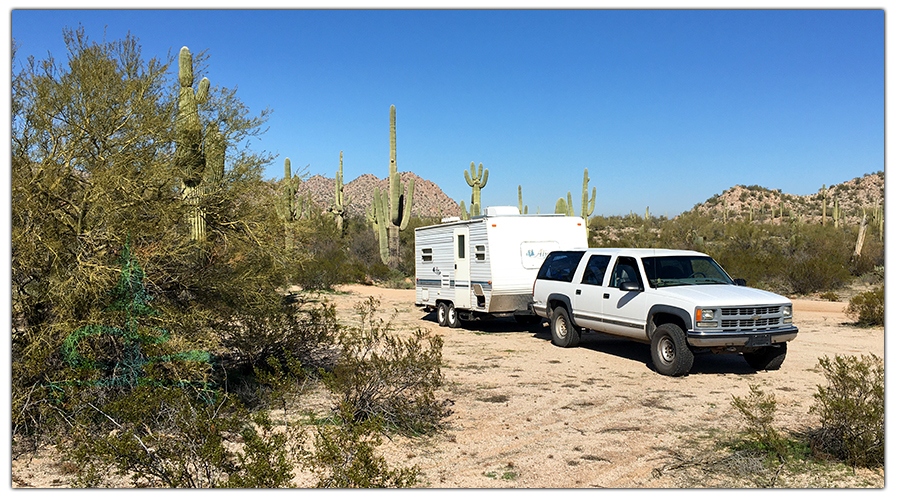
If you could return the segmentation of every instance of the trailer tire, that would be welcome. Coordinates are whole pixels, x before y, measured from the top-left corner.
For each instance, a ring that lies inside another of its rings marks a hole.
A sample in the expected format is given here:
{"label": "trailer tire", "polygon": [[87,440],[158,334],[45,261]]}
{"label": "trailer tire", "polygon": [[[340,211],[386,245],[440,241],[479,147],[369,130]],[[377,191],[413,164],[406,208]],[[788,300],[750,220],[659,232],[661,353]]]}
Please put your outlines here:
{"label": "trailer tire", "polygon": [[447,325],[451,328],[457,328],[461,326],[461,321],[457,310],[451,302],[448,306],[447,315]]}
{"label": "trailer tire", "polygon": [[565,307],[558,307],[553,310],[550,320],[550,325],[552,340],[552,344],[562,347],[574,347],[578,345],[580,341],[580,329],[574,324],[568,311]]}
{"label": "trailer tire", "polygon": [[448,325],[447,316],[448,318],[448,307],[446,302],[441,302],[437,304],[437,308],[436,313],[438,326],[445,327]]}

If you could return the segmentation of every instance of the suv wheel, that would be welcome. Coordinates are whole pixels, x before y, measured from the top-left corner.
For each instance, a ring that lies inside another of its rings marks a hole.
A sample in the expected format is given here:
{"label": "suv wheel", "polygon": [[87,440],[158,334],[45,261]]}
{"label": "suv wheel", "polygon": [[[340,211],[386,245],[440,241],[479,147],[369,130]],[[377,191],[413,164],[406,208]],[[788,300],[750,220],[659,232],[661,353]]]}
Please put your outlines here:
{"label": "suv wheel", "polygon": [[446,302],[439,302],[437,310],[437,319],[439,326],[445,327],[448,326],[448,306]]}
{"label": "suv wheel", "polygon": [[577,346],[580,340],[580,333],[578,328],[572,321],[567,309],[563,307],[556,307],[551,316],[550,325],[553,344],[562,347],[572,347]]}
{"label": "suv wheel", "polygon": [[655,330],[651,338],[651,358],[656,369],[659,373],[670,376],[682,376],[687,374],[692,367],[694,356],[687,343],[684,331],[676,325],[667,322]]}
{"label": "suv wheel", "polygon": [[753,369],[758,371],[765,370],[778,370],[782,364],[786,356],[787,343],[782,343],[774,345],[761,348],[751,352],[744,352],[743,355],[745,360]]}

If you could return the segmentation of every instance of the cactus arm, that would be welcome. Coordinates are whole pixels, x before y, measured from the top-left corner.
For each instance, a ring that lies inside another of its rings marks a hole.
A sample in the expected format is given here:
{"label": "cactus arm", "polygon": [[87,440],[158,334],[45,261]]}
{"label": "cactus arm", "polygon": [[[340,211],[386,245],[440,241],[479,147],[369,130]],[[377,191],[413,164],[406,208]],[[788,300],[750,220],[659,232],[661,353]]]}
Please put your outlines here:
{"label": "cactus arm", "polygon": [[404,200],[404,210],[403,217],[399,224],[400,230],[406,230],[408,226],[411,215],[412,204],[411,200],[413,199],[415,180],[414,178],[411,178],[408,185],[408,191],[407,195]]}

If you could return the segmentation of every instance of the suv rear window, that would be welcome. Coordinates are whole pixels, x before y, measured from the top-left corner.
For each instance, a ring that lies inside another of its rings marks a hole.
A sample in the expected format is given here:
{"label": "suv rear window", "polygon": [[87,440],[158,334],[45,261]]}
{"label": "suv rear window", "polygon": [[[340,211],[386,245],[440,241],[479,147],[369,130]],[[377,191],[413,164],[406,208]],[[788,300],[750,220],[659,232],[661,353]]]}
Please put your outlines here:
{"label": "suv rear window", "polygon": [[564,251],[560,252],[552,252],[547,256],[538,273],[537,279],[541,279],[571,282],[584,251]]}

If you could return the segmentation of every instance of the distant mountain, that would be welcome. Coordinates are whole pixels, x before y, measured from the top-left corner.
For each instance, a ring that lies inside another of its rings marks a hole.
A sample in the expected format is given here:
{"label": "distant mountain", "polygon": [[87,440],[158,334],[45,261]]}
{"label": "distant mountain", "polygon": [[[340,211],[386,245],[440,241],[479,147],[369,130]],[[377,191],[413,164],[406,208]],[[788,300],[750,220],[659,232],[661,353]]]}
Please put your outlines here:
{"label": "distant mountain", "polygon": [[[705,202],[694,207],[691,211],[721,219],[730,220],[740,218],[747,220],[753,210],[754,220],[771,220],[773,216],[780,217],[783,209],[784,217],[793,217],[805,222],[814,223],[821,223],[822,215],[822,191],[807,195],[784,194],[780,191],[754,186],[737,185],[710,198]],[[885,203],[884,180],[884,172],[878,172],[825,188],[826,204],[826,216],[829,222],[833,222],[835,199],[839,209],[838,213],[843,223],[856,224],[860,222],[862,209],[866,209],[870,217],[874,208],[884,209]]]}
{"label": "distant mountain", "polygon": [[[412,215],[420,217],[438,217],[459,216],[459,205],[443,192],[435,183],[410,172],[400,172],[401,181],[406,191],[410,179],[415,179],[415,188],[413,198]],[[347,202],[347,210],[350,215],[364,216],[366,210],[372,202],[376,185],[382,190],[388,189],[388,178],[380,179],[372,174],[365,174],[344,185],[344,191]],[[321,175],[316,175],[301,183],[299,194],[312,194],[314,202],[325,210],[333,204],[335,189],[335,180]]]}

